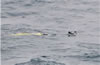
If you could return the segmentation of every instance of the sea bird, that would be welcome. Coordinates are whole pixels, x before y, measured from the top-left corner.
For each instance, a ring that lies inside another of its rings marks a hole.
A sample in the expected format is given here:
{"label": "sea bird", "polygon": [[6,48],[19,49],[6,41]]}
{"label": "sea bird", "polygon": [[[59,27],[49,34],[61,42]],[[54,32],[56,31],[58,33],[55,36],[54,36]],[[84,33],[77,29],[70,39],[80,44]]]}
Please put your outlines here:
{"label": "sea bird", "polygon": [[68,37],[75,36],[77,35],[77,31],[68,31],[68,35],[67,33]]}

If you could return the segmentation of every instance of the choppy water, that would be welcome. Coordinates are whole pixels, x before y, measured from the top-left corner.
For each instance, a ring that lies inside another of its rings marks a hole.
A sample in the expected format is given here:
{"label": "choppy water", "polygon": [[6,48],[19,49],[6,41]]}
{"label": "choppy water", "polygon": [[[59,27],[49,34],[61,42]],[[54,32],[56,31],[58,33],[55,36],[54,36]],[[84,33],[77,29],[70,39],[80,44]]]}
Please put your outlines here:
{"label": "choppy water", "polygon": [[[99,7],[100,5],[100,1],[98,0],[2,0],[2,9],[1,16],[2,20],[1,29],[1,44],[2,42],[1,49],[1,54],[2,65],[100,65],[100,27],[99,23],[100,21],[99,17],[100,13]],[[48,35],[44,36],[36,36],[32,35],[26,36],[11,36],[11,34],[18,33],[20,32],[27,32],[31,33],[36,32],[48,33]],[[67,34],[68,31],[76,31],[78,32],[76,36],[72,37],[68,37]]]}

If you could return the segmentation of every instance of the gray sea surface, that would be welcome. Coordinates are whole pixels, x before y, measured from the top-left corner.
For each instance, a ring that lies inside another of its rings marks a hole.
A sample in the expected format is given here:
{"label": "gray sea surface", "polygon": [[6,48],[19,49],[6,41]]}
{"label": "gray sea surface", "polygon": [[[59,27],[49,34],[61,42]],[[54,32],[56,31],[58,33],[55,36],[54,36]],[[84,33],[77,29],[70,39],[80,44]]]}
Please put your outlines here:
{"label": "gray sea surface", "polygon": [[[1,16],[2,21],[1,28],[1,64],[4,65],[100,65],[100,18],[100,0],[2,0],[1,5],[1,11],[2,9]],[[49,35],[38,36],[34,35],[17,36],[13,36],[10,34],[15,34],[18,33],[45,33]],[[77,35],[75,36],[68,37],[67,33],[69,32],[67,31],[77,31]]]}

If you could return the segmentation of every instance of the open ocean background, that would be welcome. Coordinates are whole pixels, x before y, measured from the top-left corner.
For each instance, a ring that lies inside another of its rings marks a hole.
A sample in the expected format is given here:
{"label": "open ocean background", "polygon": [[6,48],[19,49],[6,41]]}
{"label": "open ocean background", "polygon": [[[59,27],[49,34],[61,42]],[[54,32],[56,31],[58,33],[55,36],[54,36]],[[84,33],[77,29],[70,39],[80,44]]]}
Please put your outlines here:
{"label": "open ocean background", "polygon": [[[1,13],[2,22],[1,27],[1,59],[2,65],[100,65],[100,18],[100,0],[2,0],[1,5],[2,12]],[[36,36],[32,35],[26,36],[11,36],[10,34],[18,33],[21,32],[27,32],[31,33],[36,32],[48,33],[48,35],[46,36]],[[73,37],[69,37],[66,35],[68,31],[78,31],[78,33],[77,35]]]}

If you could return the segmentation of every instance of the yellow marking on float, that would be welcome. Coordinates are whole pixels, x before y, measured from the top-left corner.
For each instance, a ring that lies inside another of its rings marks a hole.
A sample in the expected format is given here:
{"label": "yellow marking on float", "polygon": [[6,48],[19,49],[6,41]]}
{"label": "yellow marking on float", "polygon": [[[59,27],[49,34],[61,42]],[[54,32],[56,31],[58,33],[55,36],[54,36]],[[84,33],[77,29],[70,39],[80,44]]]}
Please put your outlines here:
{"label": "yellow marking on float", "polygon": [[18,33],[14,34],[10,34],[13,36],[20,36],[31,35],[42,36],[44,34],[40,33]]}
{"label": "yellow marking on float", "polygon": [[31,33],[34,35],[40,36],[44,34],[41,33]]}

